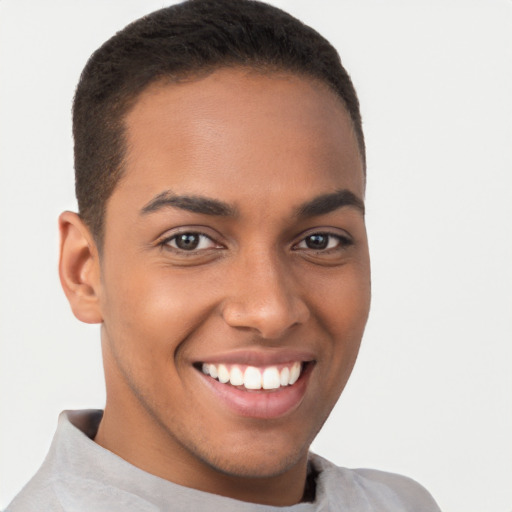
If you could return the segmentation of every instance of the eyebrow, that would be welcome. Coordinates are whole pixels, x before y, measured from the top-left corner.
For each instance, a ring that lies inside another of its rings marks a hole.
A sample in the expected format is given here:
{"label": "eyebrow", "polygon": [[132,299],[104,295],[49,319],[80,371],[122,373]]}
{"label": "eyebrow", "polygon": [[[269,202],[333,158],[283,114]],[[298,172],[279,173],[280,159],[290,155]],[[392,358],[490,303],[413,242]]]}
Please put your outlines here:
{"label": "eyebrow", "polygon": [[[189,195],[176,195],[172,191],[168,190],[157,195],[142,208],[141,213],[143,215],[158,211],[164,208],[172,207],[200,214],[216,216],[229,216],[234,217],[238,215],[238,210],[231,205],[219,200],[201,196]],[[296,216],[304,218],[318,216],[327,214],[343,207],[349,206],[358,209],[364,216],[365,210],[364,202],[352,192],[346,189],[342,189],[332,193],[320,195],[301,205],[296,209]]]}
{"label": "eyebrow", "polygon": [[344,207],[353,207],[360,211],[364,217],[365,211],[365,206],[363,200],[347,189],[342,189],[332,193],[321,195],[301,205],[297,210],[297,216],[305,218],[323,215],[327,214]]}
{"label": "eyebrow", "polygon": [[201,196],[189,195],[177,195],[168,190],[159,194],[150,201],[142,208],[141,213],[143,215],[154,212],[169,207],[173,207],[192,212],[202,214],[216,216],[236,216],[238,212],[233,206],[221,201]]}

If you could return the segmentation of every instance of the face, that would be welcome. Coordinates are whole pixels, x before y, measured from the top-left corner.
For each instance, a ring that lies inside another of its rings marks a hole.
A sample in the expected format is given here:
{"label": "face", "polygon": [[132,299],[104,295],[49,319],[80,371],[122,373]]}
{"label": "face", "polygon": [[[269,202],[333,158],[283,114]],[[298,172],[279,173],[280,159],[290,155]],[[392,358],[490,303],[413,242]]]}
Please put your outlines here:
{"label": "face", "polygon": [[[180,84],[156,83],[142,94],[126,119],[127,152],[124,175],[107,204],[99,297],[103,322],[102,335],[108,396],[104,422],[118,425],[117,438],[135,439],[154,462],[194,469],[194,474],[213,472],[230,476],[269,477],[285,474],[305,460],[309,446],[343,390],[356,358],[370,304],[370,269],[363,210],[364,181],[360,155],[348,114],[335,94],[314,80],[285,74],[263,75],[252,70],[219,70],[204,78]],[[116,451],[124,451],[122,439]]]}

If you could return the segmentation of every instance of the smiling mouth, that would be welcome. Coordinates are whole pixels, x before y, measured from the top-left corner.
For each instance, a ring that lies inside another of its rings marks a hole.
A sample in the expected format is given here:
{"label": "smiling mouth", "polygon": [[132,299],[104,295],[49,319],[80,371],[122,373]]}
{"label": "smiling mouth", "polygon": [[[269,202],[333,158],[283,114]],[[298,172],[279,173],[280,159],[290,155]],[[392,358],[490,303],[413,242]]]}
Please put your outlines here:
{"label": "smiling mouth", "polygon": [[231,364],[227,364],[199,363],[194,366],[204,374],[223,384],[243,390],[267,390],[265,391],[276,390],[292,386],[298,381],[310,362],[295,361],[286,364],[272,365],[261,367],[247,365]]}

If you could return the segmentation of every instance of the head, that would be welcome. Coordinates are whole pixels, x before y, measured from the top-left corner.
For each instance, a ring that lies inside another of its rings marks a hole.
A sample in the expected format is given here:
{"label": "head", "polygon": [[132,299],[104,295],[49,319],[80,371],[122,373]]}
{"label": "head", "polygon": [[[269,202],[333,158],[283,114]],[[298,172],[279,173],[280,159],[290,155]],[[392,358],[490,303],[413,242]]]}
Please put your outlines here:
{"label": "head", "polygon": [[106,203],[123,174],[126,145],[124,121],[127,113],[132,107],[143,90],[153,83],[163,80],[176,83],[207,74],[219,68],[249,67],[264,73],[284,71],[297,75],[316,79],[332,89],[344,105],[351,119],[364,166],[365,162],[365,147],[358,99],[350,77],[342,65],[338,54],[329,42],[314,30],[285,12],[267,4],[246,0],[192,0],[157,11],[131,24],[111,38],[92,55],[83,71],[76,91],[73,113],[73,132],[75,144],[75,182],[80,215],[91,230],[100,247],[103,236]]}
{"label": "head", "polygon": [[87,64],[78,87],[74,109],[77,187],[81,216],[66,212],[61,217],[61,282],[78,319],[100,323],[107,390],[106,411],[95,440],[145,470],[184,485],[245,500],[285,505],[300,501],[309,446],[338,399],[355,362],[370,304],[369,258],[364,219],[364,145],[356,95],[334,49],[319,35],[280,10],[253,1],[193,1],[161,10],[130,25],[101,47]]}

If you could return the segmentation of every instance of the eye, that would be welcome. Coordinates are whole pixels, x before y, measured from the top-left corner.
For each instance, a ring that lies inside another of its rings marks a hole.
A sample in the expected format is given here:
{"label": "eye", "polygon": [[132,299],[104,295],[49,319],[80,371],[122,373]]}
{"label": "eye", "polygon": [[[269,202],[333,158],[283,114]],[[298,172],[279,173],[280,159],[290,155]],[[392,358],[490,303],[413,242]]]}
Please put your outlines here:
{"label": "eye", "polygon": [[308,249],[316,251],[327,251],[345,247],[352,244],[352,240],[348,237],[336,234],[319,232],[321,233],[313,233],[307,236],[295,246],[298,249]]}
{"label": "eye", "polygon": [[213,248],[217,247],[217,245],[211,238],[204,234],[195,232],[183,232],[166,239],[162,243],[163,246],[168,246],[174,249],[182,251],[195,251]]}

